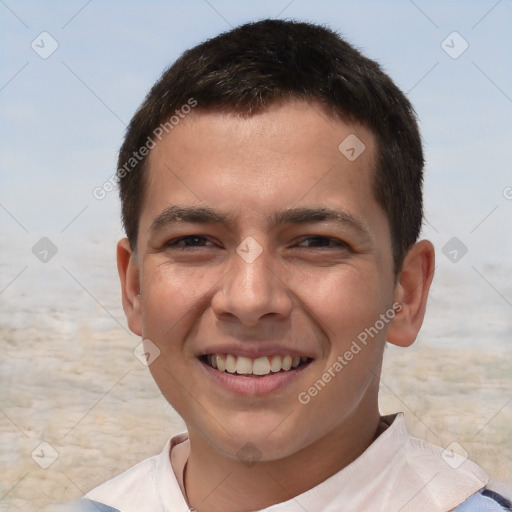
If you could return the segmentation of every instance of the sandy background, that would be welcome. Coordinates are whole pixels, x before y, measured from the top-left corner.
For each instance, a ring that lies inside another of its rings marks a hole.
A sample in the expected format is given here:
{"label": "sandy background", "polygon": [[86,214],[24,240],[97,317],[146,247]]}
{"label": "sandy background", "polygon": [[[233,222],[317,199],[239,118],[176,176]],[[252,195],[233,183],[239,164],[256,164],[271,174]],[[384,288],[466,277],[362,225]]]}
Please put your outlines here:
{"label": "sandy background", "polygon": [[[27,262],[27,268],[0,296],[2,308],[0,337],[2,341],[0,424],[2,476],[0,484],[0,511],[51,510],[49,505],[78,497],[91,488],[146,457],[159,452],[168,437],[184,428],[183,423],[161,396],[148,371],[132,354],[140,339],[127,331],[122,313],[113,256],[114,240],[91,240],[86,243],[87,258],[77,258],[84,248],[79,239],[66,243],[55,239],[60,252],[44,266],[27,253],[31,239],[17,243],[10,266],[1,266],[3,283],[15,260],[21,269]],[[498,481],[512,482],[512,352],[510,345],[512,326],[509,304],[473,272],[440,265],[434,286],[424,329],[416,344],[406,350],[389,346],[386,352],[381,391],[382,413],[404,411],[410,429],[414,434],[444,447],[456,442]],[[482,270],[490,282],[501,283],[504,297],[512,297],[511,285],[505,281],[511,270],[501,266],[489,266]],[[51,462],[52,448],[57,459],[45,470],[35,462]]]}

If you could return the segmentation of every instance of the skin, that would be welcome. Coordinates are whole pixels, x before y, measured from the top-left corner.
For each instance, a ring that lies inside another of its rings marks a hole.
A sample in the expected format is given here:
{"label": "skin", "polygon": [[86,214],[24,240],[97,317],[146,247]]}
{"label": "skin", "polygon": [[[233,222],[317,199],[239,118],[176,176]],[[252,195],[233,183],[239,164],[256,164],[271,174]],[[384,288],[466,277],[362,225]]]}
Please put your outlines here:
{"label": "skin", "polygon": [[[149,368],[163,394],[187,424],[191,449],[186,472],[186,491],[190,504],[199,512],[252,511],[287,500],[315,486],[356,459],[373,441],[379,420],[377,397],[384,341],[405,347],[413,342],[422,323],[434,266],[434,252],[431,243],[422,240],[411,248],[398,275],[393,272],[390,231],[386,214],[373,197],[371,186],[376,150],[375,138],[367,128],[329,117],[319,105],[295,101],[273,106],[247,119],[228,113],[195,111],[188,116],[150,152],[136,255],[125,238],[118,243],[118,264],[123,293],[123,304],[131,331],[154,343],[161,352]],[[238,395],[215,384],[197,357],[206,349],[226,343],[249,348],[276,343],[311,356],[313,362],[284,387],[263,396]],[[296,398],[327,372],[363,330],[376,322],[397,301],[403,308],[306,406]],[[167,207],[208,207],[230,218],[229,224],[184,220],[160,223],[156,230],[151,226]],[[346,213],[344,222],[329,220],[275,223],[273,214],[292,208],[333,209]],[[337,148],[349,134],[355,134],[367,147],[355,161],[349,161]],[[250,264],[235,251],[248,236],[257,241],[263,252]],[[249,442],[259,461],[251,465],[242,463],[236,454],[246,449]],[[176,242],[181,237],[195,235],[203,237]]]}

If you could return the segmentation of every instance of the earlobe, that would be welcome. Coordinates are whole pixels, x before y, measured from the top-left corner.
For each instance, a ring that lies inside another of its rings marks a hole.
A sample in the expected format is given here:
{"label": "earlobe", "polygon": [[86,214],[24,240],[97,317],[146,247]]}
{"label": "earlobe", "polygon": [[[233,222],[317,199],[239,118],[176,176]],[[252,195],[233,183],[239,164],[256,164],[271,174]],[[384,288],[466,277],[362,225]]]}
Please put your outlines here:
{"label": "earlobe", "polygon": [[415,340],[423,322],[429,290],[434,274],[435,258],[433,245],[426,239],[415,244],[406,255],[395,289],[394,300],[403,306],[395,316],[389,327],[387,335],[387,341],[395,345],[405,347],[411,345]]}
{"label": "earlobe", "polygon": [[130,246],[128,239],[124,238],[118,242],[117,249],[117,261],[118,271],[121,283],[123,308],[127,319],[130,330],[139,336],[142,336],[140,301],[140,294],[139,268],[136,256]]}

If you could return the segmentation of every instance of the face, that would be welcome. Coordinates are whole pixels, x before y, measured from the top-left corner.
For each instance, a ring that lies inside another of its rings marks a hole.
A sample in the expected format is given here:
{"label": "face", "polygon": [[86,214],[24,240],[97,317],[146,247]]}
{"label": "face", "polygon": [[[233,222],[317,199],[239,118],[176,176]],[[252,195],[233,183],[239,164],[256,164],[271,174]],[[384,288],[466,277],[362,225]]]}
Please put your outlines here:
{"label": "face", "polygon": [[[159,354],[149,367],[161,391],[186,422],[191,438],[198,435],[214,449],[234,457],[248,443],[255,445],[264,461],[288,456],[339,430],[354,417],[376,409],[380,363],[396,290],[389,226],[384,212],[373,197],[371,186],[377,145],[372,134],[363,127],[332,119],[315,104],[290,102],[245,119],[231,114],[193,112],[151,151],[148,163],[145,197],[141,213],[136,257],[132,255],[127,273],[127,289],[134,293],[128,316],[131,329],[145,339],[150,353]],[[344,155],[337,147],[349,136],[355,136],[366,146],[356,159],[349,147]]]}

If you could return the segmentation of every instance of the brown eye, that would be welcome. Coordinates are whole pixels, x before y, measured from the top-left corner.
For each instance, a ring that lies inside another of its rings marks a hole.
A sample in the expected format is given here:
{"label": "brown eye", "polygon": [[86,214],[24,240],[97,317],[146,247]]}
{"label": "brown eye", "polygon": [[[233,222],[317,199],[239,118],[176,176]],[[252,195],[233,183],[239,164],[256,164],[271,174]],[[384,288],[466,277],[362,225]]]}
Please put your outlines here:
{"label": "brown eye", "polygon": [[302,247],[313,248],[340,248],[347,247],[346,243],[340,240],[322,236],[310,236],[303,239],[298,245]]}
{"label": "brown eye", "polygon": [[191,235],[183,237],[169,241],[166,245],[168,247],[181,247],[179,248],[188,247],[204,247],[207,243],[211,243],[206,237],[199,235]]}

